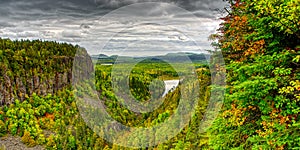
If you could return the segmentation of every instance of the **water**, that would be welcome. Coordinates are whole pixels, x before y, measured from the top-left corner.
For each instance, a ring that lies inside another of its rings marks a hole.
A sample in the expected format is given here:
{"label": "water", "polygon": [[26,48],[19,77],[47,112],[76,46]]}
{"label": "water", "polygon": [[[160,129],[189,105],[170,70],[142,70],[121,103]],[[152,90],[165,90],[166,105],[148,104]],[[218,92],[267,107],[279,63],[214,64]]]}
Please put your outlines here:
{"label": "water", "polygon": [[171,89],[171,92],[178,86],[179,82],[179,80],[166,80],[164,81],[165,85],[165,90],[162,96],[163,97],[169,92],[170,92]]}

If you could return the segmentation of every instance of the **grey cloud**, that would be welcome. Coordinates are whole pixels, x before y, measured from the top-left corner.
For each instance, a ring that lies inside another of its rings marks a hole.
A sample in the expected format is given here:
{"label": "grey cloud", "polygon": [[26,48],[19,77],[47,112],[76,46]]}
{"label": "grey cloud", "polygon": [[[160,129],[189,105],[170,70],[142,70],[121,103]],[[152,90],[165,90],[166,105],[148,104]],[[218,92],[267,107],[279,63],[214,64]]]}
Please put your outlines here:
{"label": "grey cloud", "polygon": [[17,33],[17,36],[20,37],[26,37],[24,38],[29,37],[37,37],[38,35],[38,33],[36,32],[29,32],[25,31],[27,32],[21,32]]}
{"label": "grey cloud", "polygon": [[62,32],[62,36],[65,37],[76,38],[80,38],[81,37],[81,33],[77,31],[70,30],[66,30]]}
{"label": "grey cloud", "polygon": [[11,27],[15,27],[15,25],[11,23],[2,21],[0,21],[0,28]]}
{"label": "grey cloud", "polygon": [[48,31],[40,31],[40,35],[42,35],[44,37],[52,37],[56,34],[54,32]]}
{"label": "grey cloud", "polygon": [[92,27],[88,24],[84,23],[80,25],[80,28],[83,29],[90,29]]}
{"label": "grey cloud", "polygon": [[61,38],[60,40],[64,42],[69,42],[73,44],[77,44],[76,43],[81,41],[80,38]]}
{"label": "grey cloud", "polygon": [[[163,46],[164,39],[174,40],[167,37],[177,36],[177,30],[170,28],[151,29],[155,24],[147,24],[147,17],[149,17],[149,21],[155,20],[159,23],[168,21],[175,28],[180,27],[185,29],[192,34],[199,34],[197,41],[205,47],[209,47],[206,40],[208,33],[203,32],[209,29],[211,25],[216,25],[216,22],[210,23],[214,20],[208,19],[207,24],[204,19],[202,23],[190,18],[190,14],[179,10],[166,3],[173,4],[179,7],[187,10],[201,18],[216,18],[214,12],[210,9],[221,8],[225,5],[221,0],[205,0],[201,1],[189,0],[102,0],[16,0],[12,1],[8,0],[0,0],[0,36],[12,38],[33,38],[62,41],[78,44],[86,48],[92,53],[98,53],[101,48],[101,43],[105,41],[112,35],[121,31],[117,36],[110,46],[111,50],[124,48],[117,43],[136,42],[133,40],[143,40],[138,37],[148,38],[149,44],[157,43],[158,40],[163,41],[159,44]],[[148,3],[142,7],[132,5],[130,11],[120,7],[143,2],[167,2],[159,4]],[[102,17],[109,13],[115,13],[114,15],[110,14],[110,17],[104,18]],[[147,46],[140,45],[141,49],[146,49]],[[196,49],[187,45],[187,49]],[[141,17],[146,22],[140,22]],[[138,26],[133,26],[139,23],[143,24]],[[142,28],[147,25],[150,28]],[[118,39],[120,35],[122,39]]]}
{"label": "grey cloud", "polygon": [[[192,0],[62,0],[27,0],[5,1],[1,0],[1,5],[6,7],[0,7],[0,11],[2,15],[8,13],[10,17],[15,17],[19,15],[21,16],[25,16],[26,18],[35,17],[34,20],[37,17],[43,17],[51,15],[65,16],[84,17],[96,15],[103,15],[113,10],[120,8],[120,7],[136,3],[149,2],[163,2],[177,5],[177,6],[192,12],[198,10],[202,10],[209,11],[217,8],[222,9],[224,6],[224,2],[221,0],[202,0],[198,1]],[[143,8],[151,12],[151,8]],[[154,13],[159,12],[159,11],[154,11]],[[161,8],[158,6],[158,10]]]}

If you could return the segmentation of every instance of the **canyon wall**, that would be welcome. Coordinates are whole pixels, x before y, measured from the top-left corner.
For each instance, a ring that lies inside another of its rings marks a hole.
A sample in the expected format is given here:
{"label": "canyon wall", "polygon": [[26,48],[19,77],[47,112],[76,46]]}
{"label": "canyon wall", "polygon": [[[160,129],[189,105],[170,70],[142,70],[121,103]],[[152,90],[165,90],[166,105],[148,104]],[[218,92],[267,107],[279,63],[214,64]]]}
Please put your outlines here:
{"label": "canyon wall", "polygon": [[21,101],[29,97],[34,93],[41,95],[54,94],[59,90],[71,86],[73,62],[76,55],[76,61],[80,61],[79,65],[86,70],[86,74],[93,72],[93,67],[91,59],[85,49],[65,43],[49,42],[41,41],[37,40],[33,41],[26,40],[18,41],[12,41],[8,39],[0,39],[0,105],[8,105],[12,103],[17,99]]}

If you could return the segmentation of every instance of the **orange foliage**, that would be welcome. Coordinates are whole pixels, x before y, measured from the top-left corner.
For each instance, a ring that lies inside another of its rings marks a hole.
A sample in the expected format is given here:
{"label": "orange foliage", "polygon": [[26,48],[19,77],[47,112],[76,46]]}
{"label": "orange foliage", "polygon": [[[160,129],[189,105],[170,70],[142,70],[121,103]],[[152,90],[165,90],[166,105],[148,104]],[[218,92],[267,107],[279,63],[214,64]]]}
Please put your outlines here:
{"label": "orange foliage", "polygon": [[[218,35],[219,43],[223,43],[222,44],[221,48],[225,50],[226,59],[227,58],[240,62],[252,57],[258,54],[263,54],[264,52],[265,47],[265,43],[264,39],[259,40],[255,41],[250,39],[246,39],[246,36],[254,33],[255,31],[251,28],[250,27],[248,23],[248,18],[249,16],[239,14],[235,15],[231,15],[230,17],[223,18],[225,27],[226,29],[226,25],[229,25],[226,30],[222,29],[220,30],[224,36],[223,37],[219,36]],[[238,2],[236,2],[235,7],[240,7],[237,9],[245,9],[242,3]]]}
{"label": "orange foliage", "polygon": [[47,113],[45,114],[46,118],[49,118],[50,120],[54,120],[55,116],[52,114]]}

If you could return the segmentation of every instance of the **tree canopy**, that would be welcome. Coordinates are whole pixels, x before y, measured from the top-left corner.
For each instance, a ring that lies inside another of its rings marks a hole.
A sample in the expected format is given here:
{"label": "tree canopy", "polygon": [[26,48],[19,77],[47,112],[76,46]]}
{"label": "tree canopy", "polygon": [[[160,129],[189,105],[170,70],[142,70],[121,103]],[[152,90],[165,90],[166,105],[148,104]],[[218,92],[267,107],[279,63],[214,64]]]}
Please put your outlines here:
{"label": "tree canopy", "polygon": [[230,0],[231,9],[226,17],[222,18],[224,21],[219,29],[219,33],[211,36],[218,40],[217,45],[221,50],[226,61],[227,77],[228,86],[223,109],[221,113],[210,130],[210,144],[212,148],[217,149],[225,148],[248,149],[288,149],[300,147],[300,123],[299,119],[300,105],[300,45],[300,9],[299,0],[278,0],[274,1],[254,0]]}

